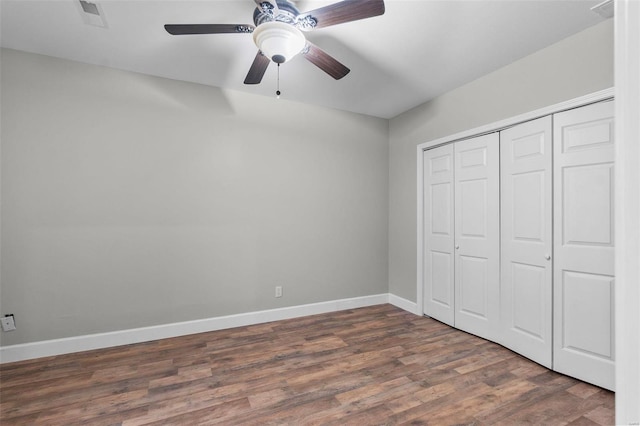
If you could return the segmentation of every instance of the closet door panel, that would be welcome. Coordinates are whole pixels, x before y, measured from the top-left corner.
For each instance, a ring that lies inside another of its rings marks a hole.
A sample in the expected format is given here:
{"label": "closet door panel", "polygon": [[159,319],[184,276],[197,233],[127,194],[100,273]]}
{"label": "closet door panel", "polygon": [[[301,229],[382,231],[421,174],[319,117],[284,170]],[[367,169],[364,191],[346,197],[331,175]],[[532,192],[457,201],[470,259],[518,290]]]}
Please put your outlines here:
{"label": "closet door panel", "polygon": [[455,282],[456,300],[455,323],[456,327],[491,340],[496,340],[499,318],[499,135],[495,133],[455,143],[455,227]]}
{"label": "closet door panel", "polygon": [[423,155],[424,200],[423,213],[424,245],[423,274],[424,278],[423,289],[423,303],[425,314],[453,326],[454,322],[454,207],[454,164],[453,145],[450,144],[425,151]]}
{"label": "closet door panel", "polygon": [[552,232],[552,120],[549,116],[513,127],[501,132],[501,248],[501,342],[507,347],[547,367],[552,366]]}
{"label": "closet door panel", "polygon": [[604,272],[613,276],[614,259],[613,198],[614,193],[613,180],[613,147],[610,153],[593,153],[592,164],[581,164],[576,161],[587,162],[583,155],[577,160],[569,158],[561,165],[561,194],[559,194],[561,212],[560,223],[562,232],[559,236],[562,242],[559,246],[566,261],[581,271]]}
{"label": "closet door panel", "polygon": [[554,339],[554,369],[561,372],[609,389],[614,389],[614,229],[613,221],[614,191],[613,173],[614,167],[613,102],[603,102],[554,115],[554,196],[555,214]]}
{"label": "closet door panel", "polygon": [[612,323],[613,308],[612,303],[602,303],[602,301],[612,302],[613,290],[613,278],[609,276],[564,271],[562,283],[563,293],[563,311],[564,315],[563,332],[563,346],[572,350],[611,359],[613,355],[612,337],[610,330]]}
{"label": "closet door panel", "polygon": [[[511,269],[513,280],[512,289],[512,304],[509,313],[511,317],[511,330],[523,335],[527,338],[533,339],[535,343],[542,343],[551,338],[546,327],[548,323],[546,314],[550,312],[550,306],[547,306],[547,295],[545,291],[547,282],[545,267],[528,264],[512,262]],[[543,352],[546,359],[551,357],[551,348],[549,344],[548,353]]]}
{"label": "closet door panel", "polygon": [[490,316],[488,306],[488,298],[487,265],[489,259],[464,255],[460,255],[457,260],[459,264],[457,269],[459,277],[460,288],[458,293],[459,295],[458,312],[472,316],[484,321],[490,321]]}

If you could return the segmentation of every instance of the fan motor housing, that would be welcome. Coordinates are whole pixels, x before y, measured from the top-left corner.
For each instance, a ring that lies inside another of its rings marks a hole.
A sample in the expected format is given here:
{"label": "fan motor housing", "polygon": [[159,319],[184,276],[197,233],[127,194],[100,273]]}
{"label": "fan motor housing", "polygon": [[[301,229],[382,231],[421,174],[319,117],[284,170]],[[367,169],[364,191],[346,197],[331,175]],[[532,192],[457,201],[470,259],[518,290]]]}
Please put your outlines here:
{"label": "fan motor housing", "polygon": [[297,16],[300,14],[299,10],[289,0],[275,0],[278,7],[278,15],[274,16],[271,5],[268,1],[263,3],[254,10],[253,20],[256,26],[266,22],[277,21],[295,25]]}

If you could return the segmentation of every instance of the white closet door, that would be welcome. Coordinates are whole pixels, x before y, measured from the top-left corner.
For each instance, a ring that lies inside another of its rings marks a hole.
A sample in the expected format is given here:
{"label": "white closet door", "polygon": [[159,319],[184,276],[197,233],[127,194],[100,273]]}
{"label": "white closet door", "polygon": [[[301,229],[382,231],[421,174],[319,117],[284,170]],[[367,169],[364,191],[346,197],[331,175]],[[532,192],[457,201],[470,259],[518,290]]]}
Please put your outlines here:
{"label": "white closet door", "polygon": [[455,323],[456,327],[489,340],[496,340],[499,323],[499,146],[499,133],[494,133],[455,143],[455,253]]}
{"label": "white closet door", "polygon": [[552,227],[552,118],[548,116],[513,127],[502,132],[500,136],[501,161],[501,318],[502,330],[501,342],[507,347],[549,368],[552,366]]}
{"label": "white closet door", "polygon": [[423,211],[424,247],[423,254],[424,298],[423,302],[425,314],[431,317],[450,325],[454,326],[454,244],[454,184],[453,180],[454,166],[453,145],[450,144],[425,151],[423,155],[424,201]]}
{"label": "white closet door", "polygon": [[614,389],[614,183],[614,147],[613,102],[604,102],[561,113],[554,116],[554,282],[554,369],[608,389]]}

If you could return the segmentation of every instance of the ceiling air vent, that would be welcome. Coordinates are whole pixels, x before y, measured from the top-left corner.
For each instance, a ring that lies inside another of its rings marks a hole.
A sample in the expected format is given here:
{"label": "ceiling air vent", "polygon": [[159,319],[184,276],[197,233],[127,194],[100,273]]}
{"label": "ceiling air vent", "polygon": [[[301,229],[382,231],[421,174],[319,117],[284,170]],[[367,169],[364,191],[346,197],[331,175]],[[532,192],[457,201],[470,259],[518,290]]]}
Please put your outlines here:
{"label": "ceiling air vent", "polygon": [[79,10],[82,19],[85,24],[105,28],[107,28],[107,24],[100,4],[83,0],[78,0]]}
{"label": "ceiling air vent", "polygon": [[591,8],[591,12],[592,11],[597,14],[606,19],[614,17],[614,0],[606,0]]}

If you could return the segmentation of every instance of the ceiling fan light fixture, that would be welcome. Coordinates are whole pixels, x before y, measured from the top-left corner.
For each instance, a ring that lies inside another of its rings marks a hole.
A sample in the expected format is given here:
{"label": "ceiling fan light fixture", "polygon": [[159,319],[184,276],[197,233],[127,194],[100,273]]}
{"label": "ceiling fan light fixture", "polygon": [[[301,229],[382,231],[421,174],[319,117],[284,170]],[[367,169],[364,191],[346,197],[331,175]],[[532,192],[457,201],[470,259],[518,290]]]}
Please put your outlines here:
{"label": "ceiling fan light fixture", "polygon": [[253,31],[253,38],[256,45],[264,55],[277,63],[283,63],[288,61],[302,51],[306,44],[306,40],[302,32],[292,25],[276,21],[262,23]]}

